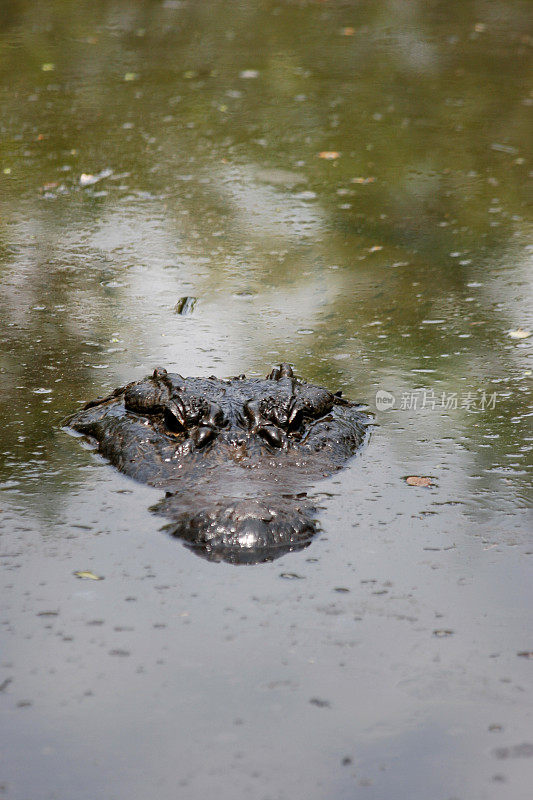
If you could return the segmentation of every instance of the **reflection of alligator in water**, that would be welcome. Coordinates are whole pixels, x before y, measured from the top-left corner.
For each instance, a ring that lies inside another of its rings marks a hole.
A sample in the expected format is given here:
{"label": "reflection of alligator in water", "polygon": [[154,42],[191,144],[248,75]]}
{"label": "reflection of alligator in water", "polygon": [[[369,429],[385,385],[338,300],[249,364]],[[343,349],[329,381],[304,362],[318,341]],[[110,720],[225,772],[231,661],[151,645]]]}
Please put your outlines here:
{"label": "reflection of alligator in water", "polygon": [[114,391],[110,396],[91,402],[67,420],[66,425],[97,440],[100,452],[121,471],[139,481],[167,490],[164,498],[153,510],[171,519],[170,532],[211,560],[253,563],[271,560],[286,552],[306,546],[316,531],[313,506],[304,490],[314,482],[337,471],[361,445],[370,419],[352,401],[295,377],[289,364],[276,367],[265,380],[241,376],[228,380],[198,377],[186,378],[157,368],[152,376]]}

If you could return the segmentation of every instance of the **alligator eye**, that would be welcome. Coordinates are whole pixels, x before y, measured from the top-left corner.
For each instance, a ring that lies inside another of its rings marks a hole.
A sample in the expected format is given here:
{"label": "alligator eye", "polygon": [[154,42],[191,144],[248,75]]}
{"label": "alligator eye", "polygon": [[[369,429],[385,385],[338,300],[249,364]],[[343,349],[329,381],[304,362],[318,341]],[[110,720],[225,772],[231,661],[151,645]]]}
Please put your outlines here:
{"label": "alligator eye", "polygon": [[171,401],[164,407],[164,418],[167,428],[171,431],[177,433],[186,431],[186,424],[183,403],[175,401]]}
{"label": "alligator eye", "polygon": [[212,402],[209,406],[209,411],[204,421],[207,426],[217,427],[222,425],[224,421],[224,416],[222,408],[216,403]]}
{"label": "alligator eye", "polygon": [[301,408],[294,406],[290,412],[288,423],[288,428],[291,432],[300,428],[303,420],[303,412]]}

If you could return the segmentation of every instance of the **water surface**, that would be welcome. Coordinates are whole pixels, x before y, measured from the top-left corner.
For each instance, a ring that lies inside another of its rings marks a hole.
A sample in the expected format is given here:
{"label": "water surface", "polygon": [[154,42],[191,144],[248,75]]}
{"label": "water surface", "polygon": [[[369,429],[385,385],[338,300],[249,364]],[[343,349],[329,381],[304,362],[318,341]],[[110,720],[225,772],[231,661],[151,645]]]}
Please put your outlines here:
{"label": "water surface", "polygon": [[[0,374],[1,384],[0,537],[3,601],[0,665],[0,795],[8,800],[230,799],[527,800],[533,776],[530,495],[531,256],[527,185],[531,169],[530,4],[526,2],[286,2],[5,0],[0,11]],[[148,512],[159,492],[132,483],[60,430],[61,420],[81,403],[161,366],[186,374],[264,375],[279,361],[291,361],[301,375],[368,404],[378,423],[369,446],[345,471],[317,486],[323,532],[308,548],[266,565],[239,567],[205,562],[160,531],[162,521]],[[189,315],[176,314],[175,305],[185,295],[198,298]],[[393,394],[391,409],[375,408],[377,391]],[[431,477],[430,488],[407,485],[407,476]],[[79,580],[77,570],[90,570],[105,581]]]}

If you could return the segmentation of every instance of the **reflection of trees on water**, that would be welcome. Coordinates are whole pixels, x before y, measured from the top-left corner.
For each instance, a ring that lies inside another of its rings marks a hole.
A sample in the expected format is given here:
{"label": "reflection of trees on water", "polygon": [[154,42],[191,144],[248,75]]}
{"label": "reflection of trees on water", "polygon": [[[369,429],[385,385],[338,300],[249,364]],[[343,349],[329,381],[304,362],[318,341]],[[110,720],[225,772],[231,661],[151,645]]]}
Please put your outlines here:
{"label": "reflection of trees on water", "polygon": [[[317,377],[335,381],[344,361],[329,363],[329,356],[355,350],[378,371],[442,353],[442,337],[420,324],[425,317],[451,319],[444,336],[459,336],[471,322],[472,338],[447,359],[440,376],[450,383],[471,369],[481,376],[512,371],[513,353],[493,356],[485,338],[502,328],[502,309],[486,289],[482,305],[465,306],[470,284],[510,249],[513,234],[522,227],[527,100],[521,81],[528,43],[523,35],[526,4],[488,3],[470,3],[361,3],[356,5],[308,3],[267,4],[106,2],[88,4],[52,2],[38,8],[25,2],[4,2],[0,51],[4,142],[1,153],[8,169],[3,195],[2,268],[6,289],[1,302],[4,318],[10,320],[3,360],[8,410],[20,403],[19,379],[32,388],[59,374],[50,409],[67,409],[101,380],[89,365],[130,356],[106,354],[119,327],[123,343],[150,354],[167,319],[163,293],[192,280],[203,296],[204,327],[223,327],[236,353],[262,366],[266,349],[286,348]],[[43,442],[41,398],[25,397],[29,412],[2,433],[10,450],[25,435],[17,453],[28,454]],[[77,185],[79,174],[107,167],[114,170],[113,178],[84,192]],[[175,335],[176,347],[204,346],[204,339],[193,328]],[[372,323],[383,317],[386,337],[377,341]],[[322,150],[339,150],[340,158],[329,162],[316,156]],[[298,328],[314,329],[314,335],[298,336]]]}

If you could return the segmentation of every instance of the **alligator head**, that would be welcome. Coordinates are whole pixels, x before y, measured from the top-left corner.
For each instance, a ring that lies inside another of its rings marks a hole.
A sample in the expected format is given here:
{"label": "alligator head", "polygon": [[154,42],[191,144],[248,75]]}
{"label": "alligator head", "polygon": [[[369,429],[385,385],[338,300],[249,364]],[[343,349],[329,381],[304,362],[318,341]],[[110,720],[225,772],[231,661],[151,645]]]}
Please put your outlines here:
{"label": "alligator head", "polygon": [[96,440],[100,452],[119,470],[137,480],[165,490],[165,497],[153,510],[171,520],[167,530],[209,559],[248,564],[271,560],[288,551],[306,547],[317,530],[314,505],[305,492],[314,482],[339,470],[364,442],[369,419],[357,404],[294,376],[291,366],[283,364],[275,368],[265,380],[243,375],[227,380],[210,377],[185,377],[157,368],[151,376],[115,390],[110,396],[92,401],[64,422],[67,426]]}

